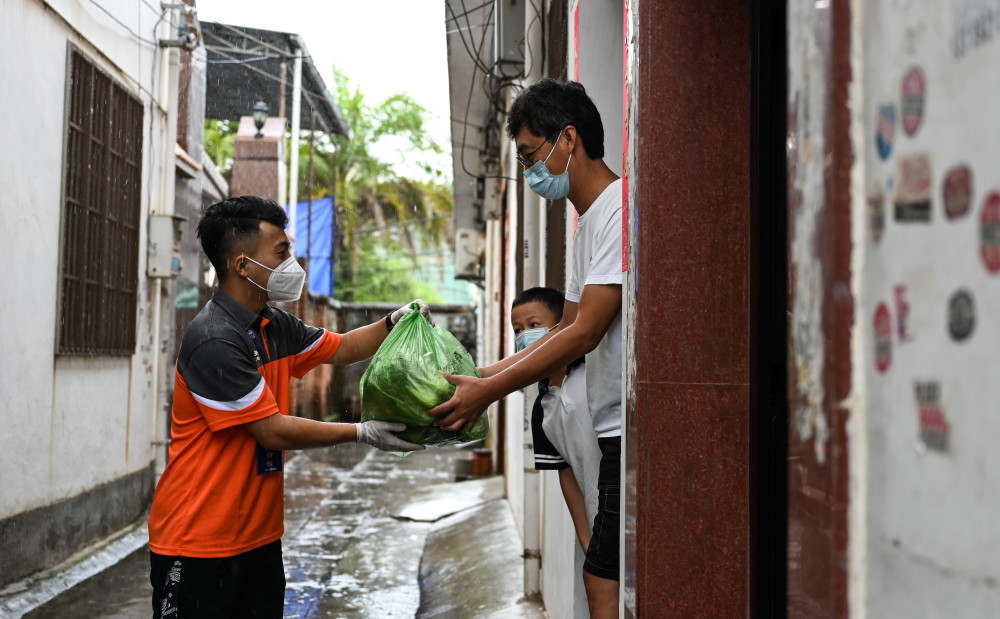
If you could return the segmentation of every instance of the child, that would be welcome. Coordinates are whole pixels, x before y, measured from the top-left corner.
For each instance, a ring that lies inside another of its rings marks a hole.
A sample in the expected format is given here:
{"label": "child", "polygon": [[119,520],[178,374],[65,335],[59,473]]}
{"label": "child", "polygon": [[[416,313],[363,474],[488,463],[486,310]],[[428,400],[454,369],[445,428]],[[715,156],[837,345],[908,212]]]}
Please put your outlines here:
{"label": "child", "polygon": [[[534,403],[531,421],[536,470],[557,470],[561,488],[583,551],[587,550],[591,536],[591,524],[597,512],[597,480],[601,454],[587,405],[584,358],[572,362],[565,370],[559,370],[538,383],[538,395]],[[524,291],[512,303],[511,320],[518,352],[531,345],[559,323],[562,317],[564,298],[562,293],[550,288],[535,287]]]}

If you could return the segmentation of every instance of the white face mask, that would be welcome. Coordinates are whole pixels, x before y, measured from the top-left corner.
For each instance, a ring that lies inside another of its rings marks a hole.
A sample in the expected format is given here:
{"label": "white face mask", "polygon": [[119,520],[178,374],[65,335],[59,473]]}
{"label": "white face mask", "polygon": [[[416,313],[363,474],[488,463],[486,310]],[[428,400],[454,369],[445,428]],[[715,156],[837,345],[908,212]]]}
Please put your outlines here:
{"label": "white face mask", "polygon": [[275,269],[271,269],[245,255],[248,260],[272,272],[265,288],[248,277],[248,280],[259,288],[266,291],[270,299],[274,301],[295,301],[300,298],[306,274],[294,257],[290,257],[278,265]]}
{"label": "white face mask", "polygon": [[533,344],[547,334],[550,330],[550,328],[542,327],[524,330],[516,336],[515,343],[515,348],[516,352],[519,352],[525,348]]}

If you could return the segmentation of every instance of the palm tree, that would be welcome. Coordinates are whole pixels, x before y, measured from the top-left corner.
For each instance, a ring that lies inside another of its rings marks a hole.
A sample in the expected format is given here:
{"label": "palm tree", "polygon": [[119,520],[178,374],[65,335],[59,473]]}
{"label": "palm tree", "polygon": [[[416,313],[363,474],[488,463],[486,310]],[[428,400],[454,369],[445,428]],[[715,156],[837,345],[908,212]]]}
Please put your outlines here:
{"label": "palm tree", "polygon": [[[369,105],[359,87],[352,87],[345,75],[334,68],[334,97],[351,130],[351,137],[308,132],[300,143],[298,195],[315,199],[329,197],[336,190],[338,243],[334,250],[339,267],[336,296],[344,300],[372,301],[407,300],[418,296],[432,302],[440,295],[434,288],[417,286],[413,280],[414,270],[432,256],[444,254],[445,248],[453,246],[452,189],[444,174],[428,163],[405,166],[381,159],[373,152],[377,144],[388,140],[405,147],[407,163],[432,159],[442,153],[442,149],[430,136],[425,126],[426,110],[406,94],[396,94],[377,104]],[[231,165],[237,122],[208,120],[206,124],[205,150],[226,174]],[[400,266],[400,260],[409,261],[408,265]]]}
{"label": "palm tree", "polygon": [[[410,178],[396,165],[373,154],[375,144],[388,139],[404,145],[411,160],[440,154],[443,150],[428,134],[424,123],[426,110],[406,94],[397,94],[373,106],[368,105],[360,88],[351,86],[346,76],[334,68],[335,98],[351,130],[351,137],[319,135],[301,142],[299,178],[300,196],[328,197],[335,170],[338,225],[340,230],[338,296],[346,300],[389,300],[377,297],[391,290],[406,291],[402,283],[411,281],[412,269],[400,269],[388,280],[400,280],[394,285],[386,285],[385,265],[402,256],[407,257],[416,268],[427,251],[439,251],[453,242],[451,186],[441,182],[442,175],[426,163],[421,167],[426,180]],[[379,243],[371,243],[369,237],[374,233]],[[310,175],[309,149],[313,152]]]}

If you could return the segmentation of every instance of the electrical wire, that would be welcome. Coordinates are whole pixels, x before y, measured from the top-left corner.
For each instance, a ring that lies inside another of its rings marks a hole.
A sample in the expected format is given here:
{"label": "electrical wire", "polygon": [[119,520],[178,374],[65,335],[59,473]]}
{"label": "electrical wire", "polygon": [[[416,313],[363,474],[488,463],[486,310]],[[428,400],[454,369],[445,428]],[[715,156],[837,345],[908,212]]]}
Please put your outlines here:
{"label": "electrical wire", "polygon": [[[462,17],[466,17],[470,13],[483,8],[489,6],[493,5],[495,0],[488,0],[482,4],[467,10],[453,18],[446,19],[445,21],[446,25],[449,21],[455,21],[457,25],[457,18]],[[465,8],[463,5],[463,9]]]}
{"label": "electrical wire", "polygon": [[[526,32],[531,30],[533,24],[537,21],[542,31],[542,41],[545,40],[545,26],[543,17],[539,5],[531,0],[526,0],[531,3],[534,10],[534,16],[529,22],[526,28]],[[523,76],[529,75],[534,68],[535,56],[532,52],[531,46],[529,42],[529,37],[525,36],[525,46],[532,62],[532,66],[524,68]],[[544,68],[544,60],[545,47],[543,44],[542,49],[543,56],[540,63]]]}
{"label": "electrical wire", "polygon": [[[476,70],[482,70],[486,73],[490,72],[480,60],[482,46],[485,40],[485,34],[492,21],[492,13],[484,26],[479,48],[475,57],[471,53],[463,35],[459,31],[459,35],[466,50],[474,64],[473,70],[473,74],[470,79],[470,87],[463,122],[463,134],[460,152],[459,162],[464,173],[471,178],[476,178],[480,175],[471,172],[466,168],[465,161],[465,154],[467,142],[467,132],[469,124],[468,119],[471,107],[472,95],[474,91],[476,80]],[[454,12],[450,6],[450,2],[446,2],[446,7],[451,11],[454,17]],[[466,21],[468,25],[468,12],[466,11]],[[461,1],[464,9],[464,0]]]}
{"label": "electrical wire", "polygon": [[[244,32],[238,29],[223,23],[215,22],[218,25],[249,41],[253,42],[264,47],[272,50],[284,57],[288,59],[294,59],[296,55],[288,51],[272,45],[260,39],[255,38]],[[311,54],[303,54],[300,49],[299,54],[303,59],[307,58],[311,59]],[[229,42],[216,35],[216,38],[224,42]],[[240,49],[233,45],[233,49]]]}
{"label": "electrical wire", "polygon": [[[281,83],[280,78],[247,63],[246,67],[250,70],[259,74],[275,82]],[[213,49],[214,53],[218,54],[232,61],[230,64],[240,64],[245,61],[234,57],[220,49]],[[323,98],[327,96],[302,87],[300,89],[302,93],[308,96],[310,95],[317,98]],[[216,61],[206,60],[206,64],[211,64]]]}
{"label": "electrical wire", "polygon": [[[489,68],[483,63],[479,54],[473,54],[470,47],[470,43],[474,44],[474,41],[466,42],[465,37],[463,33],[463,29],[459,27],[456,31],[468,56],[473,62],[476,68],[485,72],[489,72]],[[452,14],[452,18],[457,22],[457,18],[452,8],[450,2],[446,2],[446,9]],[[472,26],[468,19],[468,11],[465,13],[467,28],[470,32],[471,37]],[[483,29],[484,33],[492,20],[492,12],[488,18],[486,24]],[[464,10],[464,0],[462,2]]]}
{"label": "electrical wire", "polygon": [[206,60],[206,65],[238,64],[242,64],[247,63],[258,62],[277,59],[273,56],[262,56],[264,57],[250,58],[241,60],[237,59],[231,60]]}
{"label": "electrical wire", "polygon": [[157,42],[146,39],[131,29],[131,27],[123,22],[110,11],[95,0],[90,0],[91,3],[97,7],[115,22],[129,33],[133,37],[139,41],[145,43],[154,47],[158,47]]}

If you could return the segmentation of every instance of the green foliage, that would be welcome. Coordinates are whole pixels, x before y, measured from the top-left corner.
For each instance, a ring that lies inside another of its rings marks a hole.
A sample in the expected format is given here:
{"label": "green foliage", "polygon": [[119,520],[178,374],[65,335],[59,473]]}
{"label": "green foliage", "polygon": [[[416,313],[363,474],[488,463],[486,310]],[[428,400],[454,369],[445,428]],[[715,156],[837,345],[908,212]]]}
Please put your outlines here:
{"label": "green foliage", "polygon": [[[370,105],[360,88],[334,67],[334,97],[350,130],[350,137],[303,132],[299,143],[298,200],[327,198],[336,186],[337,218],[340,233],[335,296],[343,300],[402,303],[418,297],[435,304],[444,302],[440,288],[426,282],[434,270],[435,260],[447,256],[446,248],[453,246],[452,199],[449,171],[435,168],[431,163],[444,152],[429,133],[425,123],[427,111],[408,95],[400,93]],[[238,122],[205,120],[205,151],[227,177],[230,171]],[[394,151],[400,161],[388,160]]]}
{"label": "green foliage", "polygon": [[206,153],[223,175],[227,178],[232,168],[235,138],[238,128],[238,122],[221,120],[206,119],[204,130],[204,149]]}
{"label": "green foliage", "polygon": [[[336,296],[345,300],[366,301],[403,301],[421,297],[430,302],[443,302],[438,289],[414,277],[420,267],[431,263],[427,255],[442,255],[442,250],[453,243],[451,221],[452,202],[450,185],[445,183],[445,175],[428,164],[412,165],[414,161],[426,160],[444,151],[427,132],[424,122],[427,111],[406,94],[396,94],[379,103],[368,105],[359,87],[352,86],[346,76],[334,69],[335,98],[351,131],[350,137],[334,136],[336,150],[331,168],[335,168],[341,242]],[[405,154],[406,167],[389,161],[378,153],[384,151],[387,143]],[[426,178],[413,178],[418,169]],[[314,145],[314,150],[325,150],[324,146]]]}

